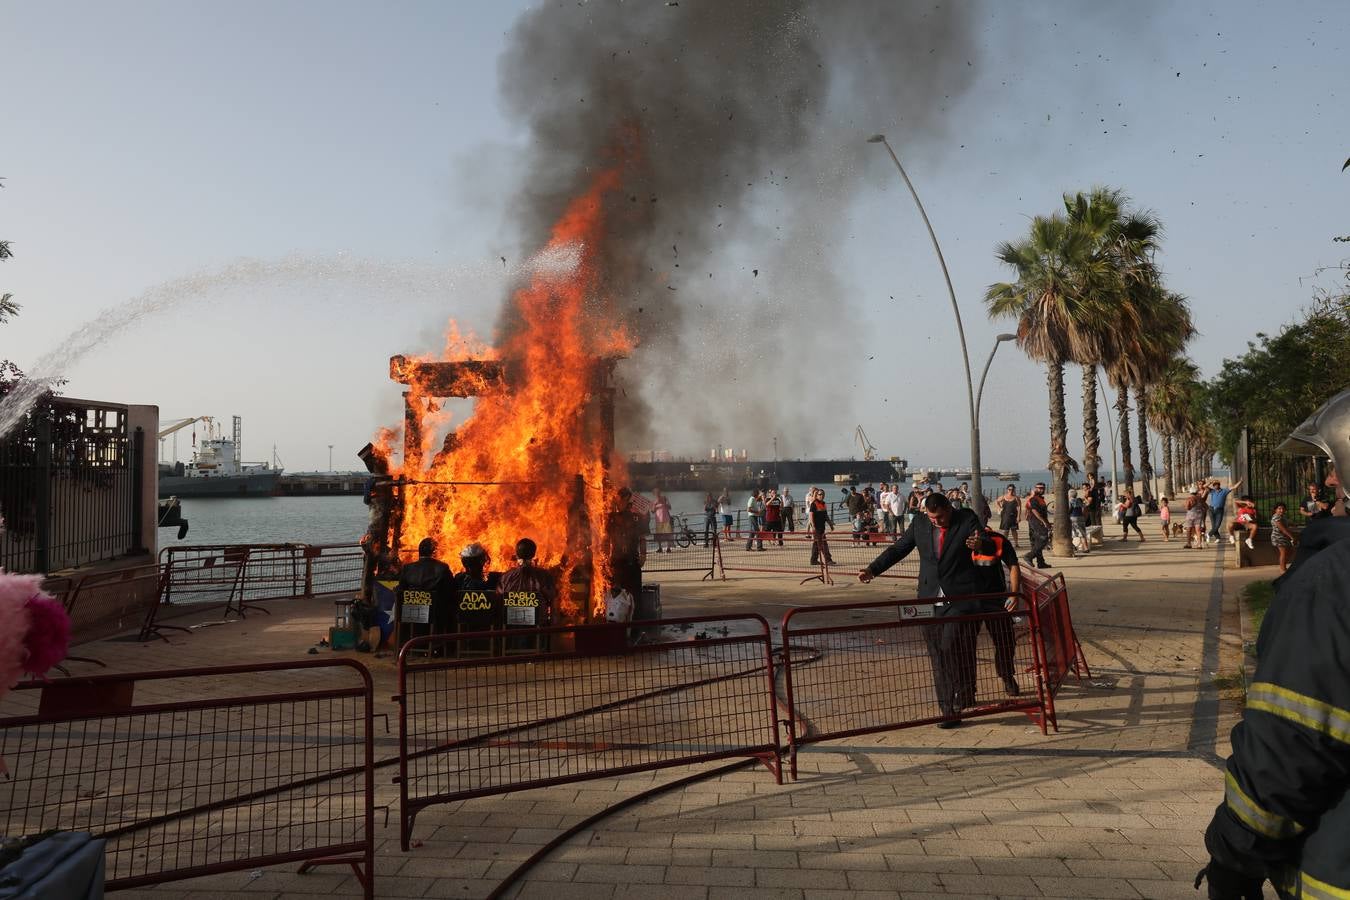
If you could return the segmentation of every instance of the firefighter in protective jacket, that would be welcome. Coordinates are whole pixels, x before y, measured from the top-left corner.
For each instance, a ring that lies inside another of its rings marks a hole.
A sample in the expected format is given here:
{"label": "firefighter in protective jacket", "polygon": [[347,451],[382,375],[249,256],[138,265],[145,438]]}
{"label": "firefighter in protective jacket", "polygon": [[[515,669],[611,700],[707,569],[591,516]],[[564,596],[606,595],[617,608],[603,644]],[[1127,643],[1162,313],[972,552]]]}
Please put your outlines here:
{"label": "firefighter in protective jacket", "polygon": [[[1350,539],[1331,543],[1281,580],[1257,643],[1259,663],[1247,696],[1243,721],[1233,729],[1225,782],[1225,796],[1205,834],[1211,861],[1195,880],[1207,879],[1211,900],[1245,900],[1262,897],[1262,884],[1269,878],[1280,898],[1350,899],[1350,649]],[[1281,449],[1313,451],[1330,456],[1339,473],[1350,472],[1350,389],[1325,404]],[[1327,478],[1339,493],[1344,489],[1335,478]]]}

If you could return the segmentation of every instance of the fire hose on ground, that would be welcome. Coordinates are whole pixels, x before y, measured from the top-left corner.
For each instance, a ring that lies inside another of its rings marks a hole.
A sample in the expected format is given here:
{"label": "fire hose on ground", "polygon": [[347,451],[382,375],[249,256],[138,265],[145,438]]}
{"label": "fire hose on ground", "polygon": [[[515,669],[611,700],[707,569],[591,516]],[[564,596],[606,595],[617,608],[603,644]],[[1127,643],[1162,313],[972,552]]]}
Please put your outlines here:
{"label": "fire hose on ground", "polygon": [[[750,758],[689,775],[635,794],[590,816],[558,835],[517,866],[487,897],[498,898],[532,867],[564,843],[609,816],[666,792],[703,780],[721,776],[760,763],[758,759]],[[661,688],[538,721],[488,732],[463,740],[447,742],[417,751],[409,757],[421,757],[443,751],[493,742],[505,736],[524,730],[617,709],[631,703],[761,672],[765,666],[760,665],[747,670],[708,678],[691,683]],[[357,765],[288,783],[163,814],[101,833],[99,839],[112,839],[170,822],[326,782],[363,774],[365,765]],[[794,655],[794,665],[810,665],[825,655],[814,648],[793,646],[793,652],[806,654],[800,660]],[[775,665],[775,698],[782,708],[788,706],[780,692],[781,666]],[[372,768],[378,770],[399,764],[402,758],[397,755],[373,762]],[[793,714],[805,727],[800,734],[809,734],[810,726],[803,716]],[[773,660],[780,660],[784,649],[773,649]],[[779,720],[790,728],[796,728],[793,721]]]}
{"label": "fire hose on ground", "polygon": [[[572,839],[610,816],[670,791],[708,779],[717,778],[758,764],[760,760],[752,758],[721,765],[714,768],[682,777],[670,782],[647,789],[617,802],[589,816],[560,833],[524,860],[503,879],[487,896],[487,900],[499,900],[524,874],[554,851]],[[794,665],[808,665],[820,659],[824,654],[815,648],[792,647]],[[785,708],[787,704],[780,691],[781,666],[777,666],[774,677],[776,701]],[[812,726],[805,718],[793,712],[795,719],[803,725],[802,735],[809,734]],[[779,720],[790,729],[795,729],[797,723],[787,720]],[[781,659],[782,649],[774,649],[773,654],[775,660]],[[798,661],[797,652],[809,654]],[[741,677],[744,673],[740,673],[732,677]]]}

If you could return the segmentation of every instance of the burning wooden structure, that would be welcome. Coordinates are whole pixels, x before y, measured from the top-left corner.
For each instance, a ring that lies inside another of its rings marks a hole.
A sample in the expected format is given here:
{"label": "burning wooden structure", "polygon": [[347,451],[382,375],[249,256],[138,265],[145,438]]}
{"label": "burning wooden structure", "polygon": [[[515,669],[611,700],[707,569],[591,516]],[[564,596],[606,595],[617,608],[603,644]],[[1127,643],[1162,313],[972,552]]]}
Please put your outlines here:
{"label": "burning wooden structure", "polygon": [[[373,445],[367,465],[386,470],[391,486],[389,528],[372,530],[372,542],[408,560],[422,538],[435,538],[440,556],[453,561],[465,544],[482,543],[499,571],[509,565],[516,542],[526,536],[538,544],[537,564],[558,569],[572,586],[571,601],[564,597],[561,612],[574,620],[598,608],[609,579],[609,485],[626,481],[626,463],[614,449],[615,365],[636,346],[615,304],[603,254],[609,231],[605,199],[621,189],[620,170],[616,167],[598,171],[587,191],[567,202],[539,254],[553,263],[533,268],[507,301],[495,347],[462,336],[452,321],[443,352],[430,357],[396,356],[390,360],[390,378],[404,386],[405,415],[401,429],[385,429]],[[457,404],[444,405],[445,398],[473,398],[473,412],[456,420]]]}

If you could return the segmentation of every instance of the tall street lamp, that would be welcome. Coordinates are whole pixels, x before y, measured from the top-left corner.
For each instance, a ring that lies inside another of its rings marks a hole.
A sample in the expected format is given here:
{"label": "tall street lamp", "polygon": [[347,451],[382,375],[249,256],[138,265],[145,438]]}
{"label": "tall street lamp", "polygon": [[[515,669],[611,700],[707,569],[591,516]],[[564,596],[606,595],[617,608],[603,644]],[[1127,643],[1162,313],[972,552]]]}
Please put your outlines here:
{"label": "tall street lamp", "polygon": [[963,359],[965,376],[967,385],[971,455],[972,488],[976,498],[976,513],[983,516],[987,508],[982,489],[978,419],[970,364],[961,316],[946,262],[932,226],[915,188],[892,147],[883,134],[876,134],[867,139],[867,143],[879,143],[885,146],[911,195],[926,227],[942,270],[956,322]]}
{"label": "tall street lamp", "polygon": [[1106,421],[1111,442],[1112,454],[1112,489],[1111,502],[1114,509],[1115,499],[1119,490],[1118,471],[1117,467],[1118,455],[1118,444],[1115,427],[1111,420],[1111,407],[1109,399],[1106,394],[1101,378],[1097,378],[1097,384],[1100,390],[1101,399],[1106,409],[1106,415],[1103,419]]}
{"label": "tall street lamp", "polygon": [[[995,336],[995,341],[983,369],[976,395],[974,410],[974,428],[973,449],[977,465],[978,463],[981,444],[980,431],[980,414],[982,403],[982,397],[986,379],[994,358],[1000,345],[1005,342],[1016,340],[1017,335],[1012,333],[1002,333]],[[975,476],[974,470],[971,477]],[[980,484],[977,479],[976,485]]]}
{"label": "tall street lamp", "polygon": [[331,473],[333,470],[332,454],[334,446],[333,444],[328,444],[329,458],[329,472]]}

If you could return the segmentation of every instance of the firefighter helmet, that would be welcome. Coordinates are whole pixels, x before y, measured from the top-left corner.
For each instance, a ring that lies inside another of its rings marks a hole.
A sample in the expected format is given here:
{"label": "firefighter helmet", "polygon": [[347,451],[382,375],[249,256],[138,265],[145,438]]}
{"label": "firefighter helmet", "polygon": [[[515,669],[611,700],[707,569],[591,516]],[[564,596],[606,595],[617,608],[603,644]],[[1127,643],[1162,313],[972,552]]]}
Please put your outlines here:
{"label": "firefighter helmet", "polygon": [[[1303,455],[1326,456],[1330,457],[1339,477],[1346,480],[1350,469],[1350,387],[1336,395],[1316,410],[1309,418],[1299,425],[1277,449],[1281,452]],[[1347,490],[1343,480],[1342,491]]]}

